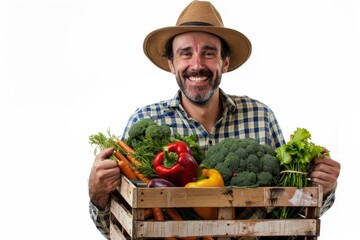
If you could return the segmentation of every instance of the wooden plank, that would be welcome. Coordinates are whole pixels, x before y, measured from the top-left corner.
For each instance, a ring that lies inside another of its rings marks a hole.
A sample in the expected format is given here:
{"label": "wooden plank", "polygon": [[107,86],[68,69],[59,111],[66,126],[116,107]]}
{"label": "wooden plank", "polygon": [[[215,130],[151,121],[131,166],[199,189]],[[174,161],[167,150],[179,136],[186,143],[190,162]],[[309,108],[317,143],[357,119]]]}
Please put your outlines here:
{"label": "wooden plank", "polygon": [[135,227],[136,231],[134,235],[135,238],[152,237],[184,237],[193,236],[197,237],[206,236],[222,237],[259,236],[319,236],[319,227],[320,221],[313,219],[299,219],[277,220],[267,220],[255,219],[253,220],[226,220],[204,221],[165,221],[161,222],[153,221],[135,221]]}
{"label": "wooden plank", "polygon": [[110,222],[110,239],[115,240],[126,240],[126,238],[118,227],[112,222]]}
{"label": "wooden plank", "polygon": [[112,214],[121,225],[128,234],[131,235],[133,234],[133,223],[134,219],[132,213],[131,213],[124,207],[120,204],[113,200],[111,202],[110,210]]}
{"label": "wooden plank", "polygon": [[121,182],[120,186],[117,189],[120,194],[131,207],[133,207],[137,204],[133,202],[136,201],[136,194],[135,196],[136,192],[137,194],[136,187],[129,179],[122,175]]}
{"label": "wooden plank", "polygon": [[132,206],[138,208],[161,207],[235,207],[239,206],[244,207],[254,207],[287,206],[293,206],[316,207],[321,206],[322,201],[318,201],[319,197],[322,193],[318,187],[306,187],[301,189],[289,187],[269,187],[247,188],[230,188],[226,187],[206,188],[174,188],[137,188],[132,190],[136,193],[133,197],[138,199],[132,199]]}

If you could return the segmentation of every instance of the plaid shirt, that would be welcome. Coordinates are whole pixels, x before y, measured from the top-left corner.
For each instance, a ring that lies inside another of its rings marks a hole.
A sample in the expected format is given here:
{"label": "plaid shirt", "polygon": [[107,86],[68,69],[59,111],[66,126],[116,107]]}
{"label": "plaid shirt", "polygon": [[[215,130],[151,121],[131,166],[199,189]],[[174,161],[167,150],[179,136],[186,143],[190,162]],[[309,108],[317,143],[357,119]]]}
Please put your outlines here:
{"label": "plaid shirt", "polygon": [[[225,94],[222,90],[220,90],[224,111],[221,118],[218,121],[211,132],[207,132],[203,126],[198,121],[189,117],[180,103],[180,92],[177,92],[173,99],[145,106],[136,110],[131,116],[122,136],[123,139],[127,138],[129,128],[135,123],[141,119],[146,118],[150,118],[160,125],[170,125],[173,134],[178,133],[182,136],[197,134],[200,147],[205,153],[210,146],[219,142],[225,138],[255,138],[259,143],[270,145],[275,149],[285,143],[282,133],[274,114],[270,108],[263,103],[245,96],[234,96]],[[103,210],[99,210],[90,202],[89,208],[91,217],[99,230],[105,237],[109,239],[109,207]],[[240,215],[244,218],[259,218],[266,216],[266,210],[259,208],[244,208]],[[331,207],[334,200],[333,192],[325,201],[322,210],[324,212]]]}

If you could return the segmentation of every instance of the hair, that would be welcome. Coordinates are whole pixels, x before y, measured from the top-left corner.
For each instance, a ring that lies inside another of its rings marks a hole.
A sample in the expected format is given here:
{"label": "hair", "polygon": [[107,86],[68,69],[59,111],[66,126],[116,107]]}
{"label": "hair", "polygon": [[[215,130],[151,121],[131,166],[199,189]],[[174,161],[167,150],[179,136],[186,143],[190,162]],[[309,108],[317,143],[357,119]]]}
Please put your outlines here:
{"label": "hair", "polygon": [[[175,37],[174,35],[173,37],[168,40],[165,46],[165,53],[163,56],[167,58],[168,60],[172,60],[174,55],[173,50],[173,41]],[[214,34],[214,36],[218,37],[220,39],[221,45],[221,57],[223,61],[224,59],[230,55],[230,48],[228,44],[222,38],[217,35]]]}

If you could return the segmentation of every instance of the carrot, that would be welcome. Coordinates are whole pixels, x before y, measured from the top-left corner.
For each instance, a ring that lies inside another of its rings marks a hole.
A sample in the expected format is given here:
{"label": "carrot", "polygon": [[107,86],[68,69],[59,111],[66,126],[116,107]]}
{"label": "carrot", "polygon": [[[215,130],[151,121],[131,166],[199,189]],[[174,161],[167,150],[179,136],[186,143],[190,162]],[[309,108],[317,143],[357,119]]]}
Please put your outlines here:
{"label": "carrot", "polygon": [[123,154],[118,151],[114,151],[114,156],[120,161],[122,161],[129,162],[129,161]]}
{"label": "carrot", "polygon": [[152,208],[153,215],[156,221],[164,221],[165,219],[164,215],[161,208]]}
{"label": "carrot", "polygon": [[133,180],[138,179],[134,171],[134,168],[128,159],[121,153],[117,151],[114,151],[114,155],[116,158],[118,165],[122,172],[128,179]]}
{"label": "carrot", "polygon": [[[173,220],[183,220],[181,216],[175,208],[165,208],[165,210],[169,217]],[[184,240],[195,240],[198,238],[196,237],[182,237],[179,239]]]}
{"label": "carrot", "polygon": [[136,177],[138,180],[147,184],[149,184],[149,183],[151,179],[144,176],[146,175],[143,174],[138,170],[134,168],[134,173],[136,176]]}
{"label": "carrot", "polygon": [[121,159],[118,163],[118,165],[121,171],[128,179],[133,180],[137,179],[137,177],[134,172],[130,163],[131,162],[126,162],[122,160]]}
{"label": "carrot", "polygon": [[[120,140],[118,141],[117,142],[118,146],[119,146],[127,153],[126,156],[126,158],[133,164],[139,166],[143,164],[130,154],[134,154],[135,152],[125,141],[121,140]],[[137,167],[133,167],[133,170],[138,180],[139,180],[148,184],[150,181],[150,179],[144,176],[140,171],[135,168]]]}
{"label": "carrot", "polygon": [[135,153],[135,151],[123,140],[118,140],[117,143],[126,153]]}
{"label": "carrot", "polygon": [[142,163],[136,159],[136,158],[131,155],[136,153],[135,152],[124,140],[120,140],[118,141],[117,142],[118,146],[119,146],[126,152],[126,156],[133,164],[138,165],[142,165]]}
{"label": "carrot", "polygon": [[[153,215],[155,220],[158,221],[164,221],[165,219],[164,215],[161,208],[152,208]],[[177,240],[177,238],[173,237],[168,237],[164,238],[164,240]]]}
{"label": "carrot", "polygon": [[214,238],[210,236],[207,236],[203,237],[203,240],[214,240]]}
{"label": "carrot", "polygon": [[176,209],[172,208],[165,208],[166,213],[167,213],[172,220],[183,220],[181,216],[177,211]]}
{"label": "carrot", "polygon": [[148,208],[146,209],[145,210],[145,219],[148,219],[154,216],[153,215],[152,209]]}

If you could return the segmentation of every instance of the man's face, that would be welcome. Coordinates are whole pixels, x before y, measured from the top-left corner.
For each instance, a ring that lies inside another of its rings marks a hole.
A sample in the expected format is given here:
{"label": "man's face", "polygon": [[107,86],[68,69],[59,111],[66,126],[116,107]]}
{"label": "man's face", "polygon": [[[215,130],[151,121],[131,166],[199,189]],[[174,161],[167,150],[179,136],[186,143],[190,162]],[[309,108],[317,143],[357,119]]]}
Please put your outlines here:
{"label": "man's face", "polygon": [[179,86],[183,94],[192,102],[198,104],[205,104],[213,95],[214,91],[220,85],[222,73],[226,72],[229,64],[229,60],[227,57],[224,62],[221,57],[221,43],[219,38],[211,34],[199,32],[182,33],[173,39],[173,60],[168,60],[171,71],[175,74]]}

